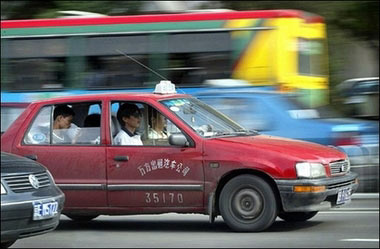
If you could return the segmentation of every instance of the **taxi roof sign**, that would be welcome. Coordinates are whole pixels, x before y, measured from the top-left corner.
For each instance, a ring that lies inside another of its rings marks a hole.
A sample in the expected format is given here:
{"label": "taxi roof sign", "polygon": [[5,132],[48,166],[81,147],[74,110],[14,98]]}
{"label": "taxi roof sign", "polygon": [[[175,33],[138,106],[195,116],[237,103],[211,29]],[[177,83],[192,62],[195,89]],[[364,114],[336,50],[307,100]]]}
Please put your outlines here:
{"label": "taxi roof sign", "polygon": [[177,93],[175,89],[175,85],[168,80],[161,80],[160,83],[155,86],[155,89],[153,93],[158,94],[168,94]]}

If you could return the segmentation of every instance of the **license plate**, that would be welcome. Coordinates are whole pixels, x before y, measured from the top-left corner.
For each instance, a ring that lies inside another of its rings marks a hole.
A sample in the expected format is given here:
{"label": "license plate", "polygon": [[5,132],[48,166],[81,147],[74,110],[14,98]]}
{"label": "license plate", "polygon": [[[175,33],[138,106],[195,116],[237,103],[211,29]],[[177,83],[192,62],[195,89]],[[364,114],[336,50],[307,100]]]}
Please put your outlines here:
{"label": "license plate", "polygon": [[337,196],[337,200],[336,204],[342,204],[347,202],[350,201],[352,192],[352,189],[350,188],[345,188],[340,190],[339,191]]}
{"label": "license plate", "polygon": [[54,201],[50,201],[52,202],[44,202],[46,203],[38,202],[33,202],[34,213],[33,216],[33,220],[39,220],[51,218],[55,216],[58,212],[58,202]]}

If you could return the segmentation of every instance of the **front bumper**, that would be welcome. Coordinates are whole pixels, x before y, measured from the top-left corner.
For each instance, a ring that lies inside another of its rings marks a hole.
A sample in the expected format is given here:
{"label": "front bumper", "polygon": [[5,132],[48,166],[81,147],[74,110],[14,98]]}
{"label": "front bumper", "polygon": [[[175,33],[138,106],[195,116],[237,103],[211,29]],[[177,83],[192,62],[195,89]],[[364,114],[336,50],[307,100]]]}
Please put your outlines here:
{"label": "front bumper", "polygon": [[[53,230],[58,226],[61,212],[63,208],[64,204],[65,197],[62,191],[59,195],[52,197],[44,199],[35,199],[26,201],[4,202],[1,203],[1,241],[2,243],[16,240],[21,238],[28,237],[40,234],[46,233]],[[42,202],[49,201],[58,201],[58,210],[57,214],[53,217],[48,219],[38,220],[33,220],[33,201],[37,200],[42,201]]]}
{"label": "front bumper", "polygon": [[[283,209],[286,212],[305,212],[325,210],[330,208],[344,205],[350,203],[348,202],[338,205],[337,202],[337,197],[338,193],[341,189],[348,188],[352,189],[352,193],[356,191],[358,187],[357,178],[358,174],[351,172],[343,176],[318,179],[277,180],[276,181],[279,190]],[[294,186],[325,186],[325,190],[321,192],[294,192]]]}

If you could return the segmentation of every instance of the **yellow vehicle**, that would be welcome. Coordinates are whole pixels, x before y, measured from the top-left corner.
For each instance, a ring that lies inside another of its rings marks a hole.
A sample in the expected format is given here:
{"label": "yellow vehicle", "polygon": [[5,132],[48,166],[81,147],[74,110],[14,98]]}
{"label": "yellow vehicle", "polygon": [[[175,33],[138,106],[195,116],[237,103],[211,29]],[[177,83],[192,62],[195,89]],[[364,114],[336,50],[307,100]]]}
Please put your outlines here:
{"label": "yellow vehicle", "polygon": [[[270,86],[280,91],[301,92],[305,103],[313,107],[327,103],[328,96],[328,65],[325,24],[322,17],[298,10],[261,10],[259,11],[236,11],[126,16],[113,16],[69,18],[61,19],[15,20],[1,21],[2,101],[8,102],[31,101],[37,98],[56,96],[52,93],[58,89],[60,95],[80,89],[85,91],[95,89],[127,89],[135,87],[153,87],[153,82],[158,81],[157,76],[123,55],[121,51],[153,69],[161,75],[176,83],[178,87],[199,87],[207,79],[239,79],[247,81],[254,86]],[[44,93],[30,93],[44,88]]]}
{"label": "yellow vehicle", "polygon": [[232,74],[233,78],[248,80],[252,85],[274,85],[279,91],[298,91],[302,93],[305,98],[305,102],[312,106],[324,104],[327,100],[328,80],[328,62],[325,25],[321,17],[298,11],[282,11],[276,16],[264,18],[229,20],[227,26],[232,28],[267,27],[267,29],[260,30],[251,33],[238,31],[231,32],[232,37],[237,40],[245,38],[249,42],[244,49],[244,52],[239,54],[239,59],[235,61],[234,69]]}

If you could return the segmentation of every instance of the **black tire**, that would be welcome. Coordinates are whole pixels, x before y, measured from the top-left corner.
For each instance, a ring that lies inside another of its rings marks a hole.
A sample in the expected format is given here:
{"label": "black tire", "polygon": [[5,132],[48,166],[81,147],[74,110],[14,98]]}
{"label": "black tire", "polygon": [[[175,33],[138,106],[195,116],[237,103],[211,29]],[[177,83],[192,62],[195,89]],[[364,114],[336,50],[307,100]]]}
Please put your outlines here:
{"label": "black tire", "polygon": [[313,217],[319,212],[317,211],[314,211],[310,212],[281,212],[278,216],[285,221],[290,222],[300,222],[308,220]]}
{"label": "black tire", "polygon": [[4,242],[1,243],[1,248],[4,249],[2,248],[7,248],[14,244],[16,240],[12,241]]}
{"label": "black tire", "polygon": [[266,181],[259,177],[252,175],[240,175],[230,180],[222,189],[219,200],[219,210],[224,220],[232,230],[242,232],[256,232],[264,230],[273,224],[277,216],[277,204],[275,195],[270,185]]}
{"label": "black tire", "polygon": [[64,214],[68,217],[74,221],[81,222],[86,222],[90,221],[95,218],[99,216],[97,215],[80,215]]}

